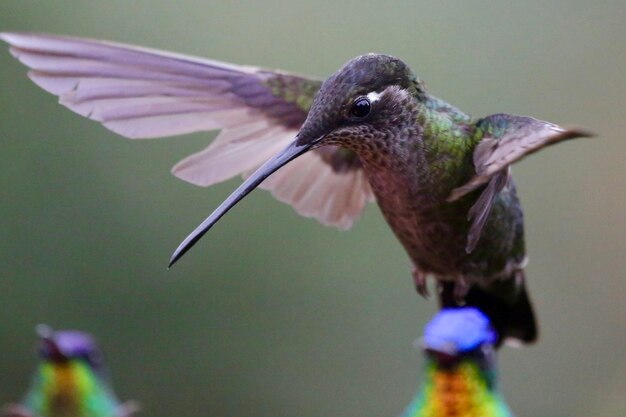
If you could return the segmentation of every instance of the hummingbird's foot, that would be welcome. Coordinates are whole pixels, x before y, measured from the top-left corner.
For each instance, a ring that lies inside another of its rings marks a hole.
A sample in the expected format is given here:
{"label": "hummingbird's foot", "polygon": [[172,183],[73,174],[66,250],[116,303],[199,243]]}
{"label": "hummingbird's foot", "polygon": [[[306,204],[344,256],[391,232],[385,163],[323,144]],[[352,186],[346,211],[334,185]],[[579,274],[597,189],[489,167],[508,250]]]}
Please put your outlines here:
{"label": "hummingbird's foot", "polygon": [[412,269],[412,274],[414,283],[416,290],[421,296],[425,298],[429,298],[430,294],[427,283],[427,274],[421,271],[414,265]]}
{"label": "hummingbird's foot", "polygon": [[470,287],[464,277],[460,276],[455,280],[454,287],[454,298],[457,304],[461,306],[465,305],[465,298],[468,292]]}

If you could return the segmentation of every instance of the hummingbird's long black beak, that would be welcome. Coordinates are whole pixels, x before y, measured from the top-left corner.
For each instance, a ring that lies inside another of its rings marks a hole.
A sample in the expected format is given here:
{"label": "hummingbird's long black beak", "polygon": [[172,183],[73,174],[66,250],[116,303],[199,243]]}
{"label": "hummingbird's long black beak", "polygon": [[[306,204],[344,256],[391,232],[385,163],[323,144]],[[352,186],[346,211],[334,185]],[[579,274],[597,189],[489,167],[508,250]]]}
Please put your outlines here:
{"label": "hummingbird's long black beak", "polygon": [[292,143],[265,163],[250,176],[207,218],[181,243],[171,256],[168,268],[176,263],[219,219],[235,205],[269,176],[286,164],[311,149],[321,138],[302,144],[297,136]]}

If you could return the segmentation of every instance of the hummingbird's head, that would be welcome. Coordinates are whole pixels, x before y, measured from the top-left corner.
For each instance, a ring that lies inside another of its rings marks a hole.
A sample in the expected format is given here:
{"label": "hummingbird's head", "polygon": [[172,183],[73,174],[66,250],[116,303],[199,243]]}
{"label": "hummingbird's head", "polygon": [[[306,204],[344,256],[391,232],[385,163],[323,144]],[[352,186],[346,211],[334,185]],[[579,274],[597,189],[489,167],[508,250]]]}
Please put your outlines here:
{"label": "hummingbird's head", "polygon": [[310,144],[314,147],[331,144],[350,148],[357,150],[371,146],[369,139],[401,125],[401,119],[410,117],[410,107],[414,106],[415,98],[423,95],[425,90],[423,84],[403,61],[392,56],[377,54],[367,54],[351,60],[325,81],[315,97],[307,118],[297,136],[297,142],[302,145]]}
{"label": "hummingbird's head", "polygon": [[484,368],[490,367],[494,361],[493,357],[495,353],[494,345],[497,340],[497,336],[487,316],[474,307],[465,307],[461,308],[444,308],[426,325],[422,342],[425,354],[441,368],[452,368],[464,361],[470,361],[479,365]]}
{"label": "hummingbird's head", "polygon": [[397,58],[388,55],[368,54],[351,60],[324,82],[314,99],[306,120],[298,133],[290,145],[270,159],[251,175],[203,222],[182,242],[171,257],[169,265],[171,266],[181,257],[229,210],[270,175],[292,160],[309,151],[325,145],[337,145],[354,150],[361,154],[373,149],[380,148],[380,139],[393,137],[393,132],[389,129],[397,129],[408,125],[402,121],[408,121],[412,116],[411,107],[426,94],[422,82],[416,78],[406,64]]}
{"label": "hummingbird's head", "polygon": [[40,338],[39,355],[45,361],[55,363],[64,363],[72,361],[80,361],[95,369],[100,369],[103,364],[103,355],[92,336],[86,333],[74,330],[69,330],[55,331],[46,325],[38,325],[36,330]]}

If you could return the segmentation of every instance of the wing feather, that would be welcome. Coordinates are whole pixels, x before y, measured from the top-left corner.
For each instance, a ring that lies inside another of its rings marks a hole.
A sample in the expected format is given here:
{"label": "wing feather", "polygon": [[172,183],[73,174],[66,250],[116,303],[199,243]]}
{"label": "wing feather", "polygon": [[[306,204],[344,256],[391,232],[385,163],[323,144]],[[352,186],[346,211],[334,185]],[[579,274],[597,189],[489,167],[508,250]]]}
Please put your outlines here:
{"label": "wing feather", "polygon": [[[279,200],[290,204],[301,214],[308,217],[313,217],[324,224],[333,226],[343,230],[349,229],[362,212],[367,202],[375,201],[373,193],[362,169],[356,169],[335,173],[328,169],[328,165],[319,154],[311,153],[302,156],[279,171],[259,186],[271,190],[273,195]],[[315,192],[306,192],[310,189],[315,189]],[[297,167],[294,162],[302,164]]]}
{"label": "wing feather", "polygon": [[447,201],[454,201],[475,190],[484,185],[485,187],[468,213],[468,218],[471,222],[466,249],[468,253],[473,251],[481,235],[483,229],[489,217],[494,201],[509,182],[511,164],[544,147],[565,140],[580,137],[589,137],[594,135],[583,130],[572,128],[568,129],[529,117],[501,114],[495,114],[479,120],[476,124],[477,134],[481,136],[473,155],[475,174],[466,184],[453,190]]}
{"label": "wing feather", "polygon": [[477,122],[477,128],[483,135],[474,152],[474,164],[476,175],[466,184],[453,190],[448,200],[453,201],[474,190],[490,181],[492,177],[524,157],[535,152],[544,147],[564,140],[582,137],[592,137],[593,133],[577,128],[565,128],[529,117],[504,114],[496,114],[484,118]]}
{"label": "wing feather", "polygon": [[[281,127],[273,126],[258,127],[262,122],[230,130],[223,130],[219,137],[205,149],[184,159],[173,167],[172,174],[184,180],[200,186],[209,186],[257,168],[273,155],[286,146],[292,138],[291,134],[287,136]],[[255,131],[246,133],[252,129]],[[221,137],[228,135],[226,139]]]}
{"label": "wing feather", "polygon": [[[173,175],[187,181],[204,187],[253,170],[291,141],[306,118],[310,103],[322,82],[297,75],[199,58],[110,42],[35,33],[0,33],[0,39],[10,44],[10,52],[30,69],[29,76],[38,86],[59,97],[60,103],[76,113],[102,123],[107,128],[127,138],[154,138],[220,129],[220,134],[207,148],[184,159],[172,168]],[[373,201],[373,194],[360,166],[354,164],[354,156],[344,150],[327,149],[324,154],[314,151],[291,162],[261,185],[279,199],[292,205],[301,214],[340,228],[348,228],[360,214],[367,201]],[[337,170],[335,165],[352,167],[348,169]]]}

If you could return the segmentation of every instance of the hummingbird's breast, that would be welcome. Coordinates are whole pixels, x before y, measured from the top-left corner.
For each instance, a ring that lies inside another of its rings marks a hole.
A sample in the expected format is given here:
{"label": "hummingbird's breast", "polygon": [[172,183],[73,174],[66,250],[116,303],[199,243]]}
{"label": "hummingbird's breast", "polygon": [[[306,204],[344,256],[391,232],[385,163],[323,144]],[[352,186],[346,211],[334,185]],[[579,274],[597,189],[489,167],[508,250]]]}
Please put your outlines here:
{"label": "hummingbird's breast", "polygon": [[362,158],[365,171],[380,208],[387,222],[408,253],[412,260],[422,271],[443,274],[451,272],[450,252],[453,252],[454,238],[448,222],[443,221],[439,212],[441,200],[434,189],[436,181],[430,178],[428,167],[423,155],[396,148],[385,150],[388,156],[385,158],[367,157]]}
{"label": "hummingbird's breast", "polygon": [[41,417],[110,417],[114,415],[117,405],[115,398],[111,396],[105,385],[98,381],[96,376],[89,367],[80,361],[73,360],[61,363],[42,363],[40,370],[40,375],[34,388],[34,393],[28,396],[27,405],[37,415]]}
{"label": "hummingbird's breast", "polygon": [[471,253],[465,252],[471,223],[468,217],[470,209],[477,200],[481,190],[452,203],[446,200],[453,189],[467,182],[474,175],[473,158],[475,143],[474,126],[466,115],[454,113],[447,104],[433,98],[430,106],[418,105],[405,107],[413,110],[402,113],[391,123],[351,144],[358,155],[384,217],[419,271],[428,274],[434,274],[439,280],[455,280],[462,277],[470,281],[490,280],[507,270],[509,263],[518,264],[523,256],[521,217],[514,189],[507,189],[507,197],[497,196],[476,247]]}
{"label": "hummingbird's breast", "polygon": [[476,197],[449,203],[446,198],[454,187],[450,180],[433,173],[433,167],[417,157],[413,156],[405,160],[399,158],[392,164],[381,164],[365,159],[363,165],[369,181],[383,215],[416,267],[423,273],[431,273],[444,280],[454,280],[462,276],[470,281],[491,279],[506,269],[510,261],[516,265],[522,262],[523,254],[514,254],[514,249],[522,235],[518,226],[522,219],[505,199],[497,199],[487,224],[475,250],[469,254],[465,251],[470,225],[468,213]]}
{"label": "hummingbird's breast", "polygon": [[383,215],[418,270],[427,274],[434,274],[439,280],[456,280],[462,276],[468,282],[479,282],[486,283],[522,266],[525,262],[523,243],[523,229],[521,213],[513,188],[502,198],[497,198],[486,225],[475,249],[470,254],[465,251],[470,225],[468,213],[476,198],[470,198],[453,203],[446,202],[446,197],[452,187],[442,189],[429,180],[421,182],[412,175],[408,175],[403,167],[397,163],[392,169],[372,168],[365,162],[364,167]]}
{"label": "hummingbird's breast", "polygon": [[74,417],[80,415],[80,399],[78,393],[78,383],[74,366],[70,361],[62,364],[48,364],[42,368],[43,382],[43,393],[47,399],[47,403],[42,410],[36,410],[43,415],[54,417]]}
{"label": "hummingbird's breast", "polygon": [[463,249],[466,232],[455,227],[458,222],[454,220],[454,215],[448,211],[442,212],[441,207],[444,202],[440,201],[426,190],[422,191],[416,185],[414,179],[384,170],[366,170],[370,183],[375,194],[381,210],[386,220],[414,263],[421,271],[444,276],[449,275],[456,275],[461,269],[460,264],[465,254]]}
{"label": "hummingbird's breast", "polygon": [[433,365],[428,367],[425,381],[421,392],[422,400],[420,407],[413,416],[427,417],[438,416],[463,416],[467,415],[478,416],[510,416],[507,406],[501,399],[498,393],[492,390],[484,372],[476,364],[469,362],[464,362],[453,369],[440,369]]}

